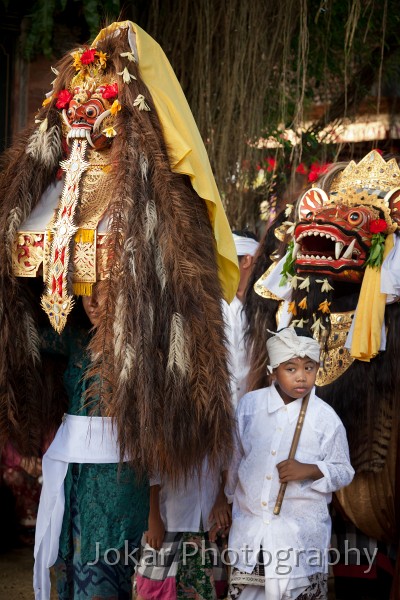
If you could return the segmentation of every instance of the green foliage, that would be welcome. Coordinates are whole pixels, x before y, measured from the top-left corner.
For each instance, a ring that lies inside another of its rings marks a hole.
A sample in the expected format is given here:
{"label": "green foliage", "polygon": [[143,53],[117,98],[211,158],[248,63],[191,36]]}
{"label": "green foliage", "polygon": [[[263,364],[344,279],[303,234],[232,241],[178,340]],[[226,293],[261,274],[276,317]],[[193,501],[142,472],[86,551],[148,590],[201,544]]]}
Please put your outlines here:
{"label": "green foliage", "polygon": [[372,241],[367,261],[365,263],[365,267],[369,266],[375,268],[380,268],[383,262],[384,249],[385,245],[386,235],[381,233],[377,233],[372,236]]}
{"label": "green foliage", "polygon": [[289,278],[295,276],[295,270],[294,268],[295,260],[292,256],[294,245],[293,239],[289,244],[287,248],[286,260],[285,261],[281,273],[282,276],[279,285],[282,286],[286,284]]}
{"label": "green foliage", "polygon": [[[24,55],[28,60],[41,53],[50,58],[53,52],[53,34],[55,19],[63,17],[72,8],[68,4],[68,0],[36,0],[31,11],[28,15],[31,19],[31,25],[24,48]],[[104,17],[117,18],[120,11],[120,0],[73,0],[73,8],[78,20],[81,13],[89,31],[91,38],[95,37],[99,30]]]}
{"label": "green foliage", "polygon": [[27,37],[24,53],[28,59],[32,57],[36,50],[40,49],[40,50],[45,56],[50,57],[52,52],[52,38],[54,19],[54,15],[57,0],[37,0],[32,9],[32,13],[29,14],[32,23],[31,28]]}

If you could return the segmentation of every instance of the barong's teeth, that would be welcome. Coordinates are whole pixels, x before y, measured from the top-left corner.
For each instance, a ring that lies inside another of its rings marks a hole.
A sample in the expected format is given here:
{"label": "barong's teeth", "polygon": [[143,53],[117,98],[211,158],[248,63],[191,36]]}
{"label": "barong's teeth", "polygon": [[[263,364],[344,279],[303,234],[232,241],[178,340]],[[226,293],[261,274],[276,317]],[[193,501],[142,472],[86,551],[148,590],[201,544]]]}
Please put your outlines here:
{"label": "barong's teeth", "polygon": [[89,130],[85,130],[85,137],[87,140],[89,144],[92,148],[96,148],[95,147],[92,141],[91,137],[90,132]]}
{"label": "barong's teeth", "polygon": [[356,240],[354,238],[353,240],[341,258],[348,259],[352,257],[352,255],[355,243]]}
{"label": "barong's teeth", "polygon": [[345,245],[341,242],[337,241],[335,244],[335,256],[336,260],[338,260],[340,256],[342,250],[344,246]]}
{"label": "barong's teeth", "polygon": [[83,139],[87,140],[90,146],[94,148],[95,147],[92,141],[91,137],[90,132],[88,129],[80,128],[72,128],[68,133],[67,138],[67,140],[68,144],[71,140],[78,139]]}
{"label": "barong's teeth", "polygon": [[295,259],[300,248],[300,244],[296,242],[295,242],[292,253],[292,257],[293,261]]}
{"label": "barong's teeth", "polygon": [[96,120],[93,126],[93,133],[97,133],[101,124],[105,118],[111,115],[111,111],[109,110],[104,111],[106,112],[101,113],[97,119]]}

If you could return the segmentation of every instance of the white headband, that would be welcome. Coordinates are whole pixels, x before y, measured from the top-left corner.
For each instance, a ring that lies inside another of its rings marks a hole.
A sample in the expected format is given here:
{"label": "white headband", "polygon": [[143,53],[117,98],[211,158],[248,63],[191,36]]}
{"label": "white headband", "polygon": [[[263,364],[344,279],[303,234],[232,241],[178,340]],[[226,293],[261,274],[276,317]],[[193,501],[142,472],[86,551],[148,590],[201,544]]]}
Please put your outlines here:
{"label": "white headband", "polygon": [[236,248],[236,252],[238,256],[243,256],[247,255],[254,256],[258,250],[259,244],[256,240],[248,237],[240,236],[233,234],[233,237]]}
{"label": "white headband", "polygon": [[269,358],[269,362],[268,369],[270,373],[281,364],[293,358],[298,357],[302,358],[307,357],[318,363],[320,359],[320,346],[318,342],[312,338],[297,335],[293,327],[290,327],[276,333],[268,331],[274,335],[266,341]]}

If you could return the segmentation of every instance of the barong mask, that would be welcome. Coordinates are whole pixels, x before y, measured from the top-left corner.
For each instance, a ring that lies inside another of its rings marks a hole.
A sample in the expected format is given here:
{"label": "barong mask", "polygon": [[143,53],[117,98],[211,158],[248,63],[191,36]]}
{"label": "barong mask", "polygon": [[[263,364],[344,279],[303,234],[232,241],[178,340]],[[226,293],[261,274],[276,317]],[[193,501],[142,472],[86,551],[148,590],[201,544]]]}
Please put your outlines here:
{"label": "barong mask", "polygon": [[321,189],[316,187],[306,192],[300,200],[298,208],[298,222],[294,231],[294,243],[292,253],[296,271],[300,273],[317,273],[330,276],[333,280],[361,282],[364,274],[364,269],[373,250],[374,235],[378,233],[390,234],[396,230],[400,221],[400,170],[394,158],[386,163],[377,151],[372,151],[358,164],[352,162],[334,179],[329,196]]}
{"label": "barong mask", "polygon": [[120,108],[118,100],[118,84],[115,78],[111,74],[103,75],[107,65],[107,55],[93,47],[84,51],[77,51],[72,54],[73,62],[78,72],[72,79],[68,89],[61,90],[57,95],[56,107],[62,110],[63,130],[69,145],[75,139],[86,139],[91,147],[98,150],[110,146],[112,139],[116,134],[114,123],[114,117]]}

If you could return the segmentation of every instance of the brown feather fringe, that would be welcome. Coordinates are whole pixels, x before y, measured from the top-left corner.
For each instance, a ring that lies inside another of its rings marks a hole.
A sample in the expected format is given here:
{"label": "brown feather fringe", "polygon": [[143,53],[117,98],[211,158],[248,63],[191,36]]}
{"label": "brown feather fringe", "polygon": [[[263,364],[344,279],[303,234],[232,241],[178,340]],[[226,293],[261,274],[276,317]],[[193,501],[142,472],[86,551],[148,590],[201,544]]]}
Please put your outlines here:
{"label": "brown feather fringe", "polygon": [[[140,79],[140,73],[135,71],[136,81],[123,88],[121,102],[123,107],[116,128],[119,133],[112,150],[115,162],[115,199],[108,207],[112,225],[108,243],[108,253],[111,258],[108,281],[101,284],[106,293],[101,324],[91,344],[92,355],[100,357],[87,376],[95,379],[89,394],[97,399],[101,385],[100,399],[104,413],[115,418],[122,452],[147,471],[159,470],[176,478],[199,466],[207,455],[212,464],[223,464],[229,457],[232,441],[231,435],[233,420],[229,392],[223,324],[220,301],[222,296],[218,278],[214,239],[205,204],[195,193],[187,179],[171,172],[160,124],[149,92]],[[151,107],[151,112],[137,110],[132,103],[140,92]],[[116,70],[122,71],[123,64],[118,62],[123,46],[116,53]]]}
{"label": "brown feather fringe", "polygon": [[[137,66],[129,62],[129,69],[138,79],[127,85],[120,85],[119,99],[122,106],[115,127],[118,133],[112,144],[113,184],[114,194],[109,206],[110,231],[107,241],[108,259],[107,278],[99,284],[101,319],[90,345],[92,364],[86,376],[90,383],[86,401],[114,419],[122,455],[129,457],[139,471],[167,473],[175,481],[200,466],[206,456],[212,465],[224,465],[231,455],[233,423],[221,303],[222,295],[218,278],[215,242],[205,203],[194,191],[186,177],[172,173],[160,123],[149,92],[141,80]],[[15,436],[17,431],[26,448],[37,446],[43,431],[43,425],[33,419],[46,411],[46,401],[39,398],[44,386],[41,370],[34,364],[37,354],[25,352],[29,345],[21,326],[24,311],[30,312],[29,326],[36,322],[29,301],[22,300],[21,284],[12,276],[8,241],[3,236],[0,247],[1,300],[6,308],[0,323],[0,342],[8,355],[0,361],[1,403],[0,432]],[[35,162],[25,151],[31,131],[7,155],[1,182],[5,193],[0,212],[0,227],[11,238],[55,176],[55,169]],[[128,50],[125,33],[100,46],[107,55],[107,70],[121,72],[127,63],[119,54]],[[64,88],[75,73],[69,53],[59,64],[55,93]],[[61,123],[53,100],[49,108],[41,110],[39,118],[48,117],[48,128]],[[151,111],[141,111],[132,104],[139,93],[144,95]]]}

